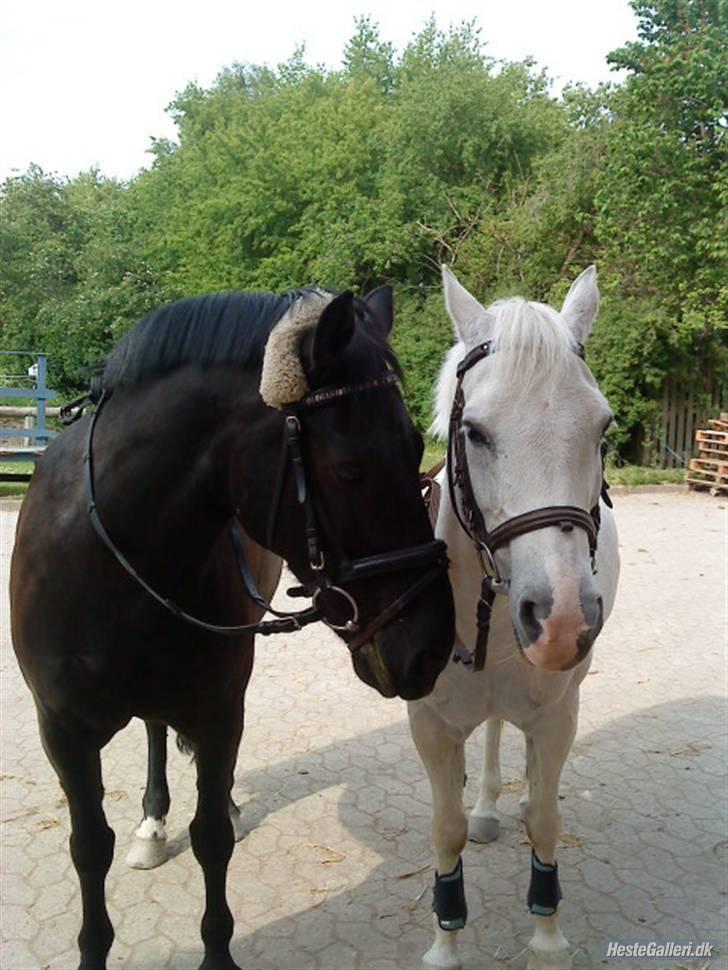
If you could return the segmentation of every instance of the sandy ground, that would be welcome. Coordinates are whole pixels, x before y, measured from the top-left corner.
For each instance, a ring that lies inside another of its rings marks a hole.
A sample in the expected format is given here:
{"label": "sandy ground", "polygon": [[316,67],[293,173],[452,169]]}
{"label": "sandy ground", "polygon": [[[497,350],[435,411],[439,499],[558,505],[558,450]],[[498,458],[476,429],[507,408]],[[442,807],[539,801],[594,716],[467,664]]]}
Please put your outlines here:
{"label": "sandy ground", "polygon": [[[616,609],[597,645],[595,661],[583,693],[580,731],[563,779],[562,925],[573,946],[578,970],[604,966],[606,941],[712,941],[722,947],[713,961],[632,960],[616,967],[726,967],[727,904],[725,575],[726,500],[701,494],[640,492],[616,497],[624,570]],[[240,752],[234,793],[251,831],[235,850],[229,874],[229,898],[236,920],[233,954],[244,970],[293,970],[417,968],[430,940],[429,789],[409,736],[403,703],[383,700],[354,677],[344,646],[319,627],[261,642],[248,699],[247,729]],[[15,664],[8,633],[7,576],[18,504],[0,503],[2,731],[2,969],[7,970],[63,970],[75,967],[80,898],[67,850],[68,819],[61,791],[40,747],[31,699]],[[155,871],[129,870],[123,859],[138,818],[145,771],[144,725],[134,721],[104,749],[107,813],[117,835],[117,851],[108,882],[109,909],[117,932],[108,967],[149,970],[197,968],[200,958],[201,875],[190,850],[187,830],[194,799],[194,769],[174,750],[170,756],[170,861]],[[461,938],[465,970],[526,967],[530,922],[525,906],[530,860],[517,810],[523,743],[516,729],[505,734],[502,839],[489,846],[468,845],[464,858],[471,920]],[[474,801],[483,740],[479,733],[469,743],[468,805]]]}

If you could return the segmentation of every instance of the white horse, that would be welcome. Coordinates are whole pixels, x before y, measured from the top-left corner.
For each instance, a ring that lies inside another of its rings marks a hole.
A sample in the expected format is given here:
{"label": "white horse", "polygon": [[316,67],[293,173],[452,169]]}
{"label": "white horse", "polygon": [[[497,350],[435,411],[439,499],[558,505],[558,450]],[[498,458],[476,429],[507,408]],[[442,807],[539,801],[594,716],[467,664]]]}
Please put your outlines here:
{"label": "white horse", "polygon": [[[495,563],[509,595],[495,596],[485,669],[475,673],[462,663],[450,663],[441,674],[432,695],[408,705],[412,735],[429,776],[433,799],[432,834],[437,863],[434,943],[423,959],[426,968],[458,969],[457,938],[466,916],[460,857],[467,838],[485,843],[498,837],[496,801],[500,793],[499,746],[502,721],[509,721],[525,732],[528,793],[522,800],[522,813],[533,851],[529,907],[535,922],[529,966],[535,970],[564,970],[572,965],[569,944],[558,925],[556,910],[560,898],[555,851],[560,833],[558,794],[561,772],[576,732],[580,685],[590,666],[591,646],[614,603],[619,570],[616,528],[610,510],[600,499],[603,475],[600,443],[613,417],[581,355],[598,309],[599,298],[594,267],[585,270],[573,284],[560,311],[518,298],[498,302],[486,310],[443,266],[444,299],[458,338],[439,376],[434,432],[445,439],[457,383],[457,366],[471,350],[490,341],[486,354],[462,378],[464,406],[457,434],[463,435],[472,493],[489,531],[514,517],[542,507],[569,506],[602,512],[594,560],[587,530],[555,522],[513,538],[495,553]],[[456,606],[458,642],[473,653],[477,637],[476,610],[482,576],[475,547],[457,519],[449,492],[444,486],[435,533],[448,544]],[[480,794],[468,823],[463,807],[464,743],[471,732],[487,719],[485,765]],[[455,484],[456,501],[462,503],[462,486]]]}

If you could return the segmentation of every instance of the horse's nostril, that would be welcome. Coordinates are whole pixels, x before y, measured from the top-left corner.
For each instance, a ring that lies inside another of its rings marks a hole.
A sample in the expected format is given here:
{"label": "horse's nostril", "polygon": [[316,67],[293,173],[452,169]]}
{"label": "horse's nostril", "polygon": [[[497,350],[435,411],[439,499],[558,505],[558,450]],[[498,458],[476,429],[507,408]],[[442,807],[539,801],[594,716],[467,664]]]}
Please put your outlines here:
{"label": "horse's nostril", "polygon": [[542,628],[536,617],[536,606],[535,602],[524,598],[519,605],[519,618],[529,641],[534,642],[538,639],[542,632]]}
{"label": "horse's nostril", "polygon": [[599,633],[603,620],[603,600],[601,596],[597,595],[590,597],[586,597],[582,599],[581,606],[585,620],[589,628],[593,638]]}

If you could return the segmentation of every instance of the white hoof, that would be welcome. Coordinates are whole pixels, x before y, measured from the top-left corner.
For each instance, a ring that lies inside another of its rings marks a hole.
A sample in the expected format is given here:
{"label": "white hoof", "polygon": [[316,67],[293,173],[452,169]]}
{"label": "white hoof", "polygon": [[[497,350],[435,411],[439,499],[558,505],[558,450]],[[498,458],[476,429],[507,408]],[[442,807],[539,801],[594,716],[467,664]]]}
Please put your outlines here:
{"label": "white hoof", "polygon": [[167,849],[165,823],[165,819],[145,818],[135,833],[135,837],[126,858],[127,865],[133,868],[144,869],[156,868],[167,860]]}
{"label": "white hoof", "polygon": [[572,970],[573,962],[570,950],[568,946],[551,951],[535,951],[531,950],[527,966],[527,970]]}
{"label": "white hoof", "polygon": [[528,970],[572,970],[572,957],[569,942],[560,929],[556,914],[546,917],[535,916],[535,930],[534,935],[529,942],[530,955],[528,965]]}
{"label": "white hoof", "polygon": [[242,814],[238,811],[236,812],[231,812],[229,816],[233,827],[235,842],[239,842],[248,834],[248,830],[245,826],[242,819]]}
{"label": "white hoof", "polygon": [[498,838],[500,830],[499,818],[492,816],[483,816],[471,814],[468,820],[468,840],[478,843],[489,843],[494,841]]}
{"label": "white hoof", "polygon": [[164,863],[167,858],[167,850],[166,839],[135,837],[126,858],[127,865],[133,868],[142,869],[149,869],[157,867]]}
{"label": "white hoof", "polygon": [[454,946],[449,947],[437,941],[425,954],[422,961],[423,970],[461,970],[462,966]]}

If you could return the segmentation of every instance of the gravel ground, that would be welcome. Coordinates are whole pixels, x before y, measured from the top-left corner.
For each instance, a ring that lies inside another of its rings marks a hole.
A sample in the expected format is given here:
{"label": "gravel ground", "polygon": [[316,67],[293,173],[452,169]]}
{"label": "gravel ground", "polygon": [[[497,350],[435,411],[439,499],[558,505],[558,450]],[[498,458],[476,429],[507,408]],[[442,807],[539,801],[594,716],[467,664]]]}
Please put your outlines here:
{"label": "gravel ground", "polygon": [[[726,793],[725,499],[678,491],[646,491],[616,496],[623,569],[617,607],[597,645],[595,661],[583,691],[580,731],[563,777],[562,926],[574,948],[576,970],[604,966],[606,941],[713,941],[720,949],[711,961],[631,960],[614,966],[657,968],[728,967],[726,937],[728,891]],[[261,642],[248,698],[248,714],[234,792],[251,832],[235,849],[229,875],[229,900],[236,919],[233,954],[244,970],[326,970],[417,968],[430,941],[429,788],[411,742],[403,703],[383,700],[354,677],[343,645],[322,627]],[[31,699],[15,664],[8,633],[7,575],[18,504],[0,502],[2,783],[2,970],[66,970],[77,967],[75,941],[80,919],[80,894],[67,850],[68,820],[62,794],[39,744]],[[116,936],[108,967],[149,970],[197,968],[200,958],[201,873],[193,858],[186,829],[193,810],[194,773],[186,758],[171,750],[169,772],[173,801],[168,825],[171,860],[153,872],[127,869],[123,858],[139,815],[145,768],[144,725],[135,721],[104,749],[106,809],[118,841],[107,894]],[[514,728],[505,731],[502,838],[491,846],[468,845],[465,855],[470,921],[461,938],[465,970],[524,969],[531,922],[524,908],[530,857],[518,816],[523,740]],[[468,804],[475,800],[483,742],[479,733],[469,742]]]}

